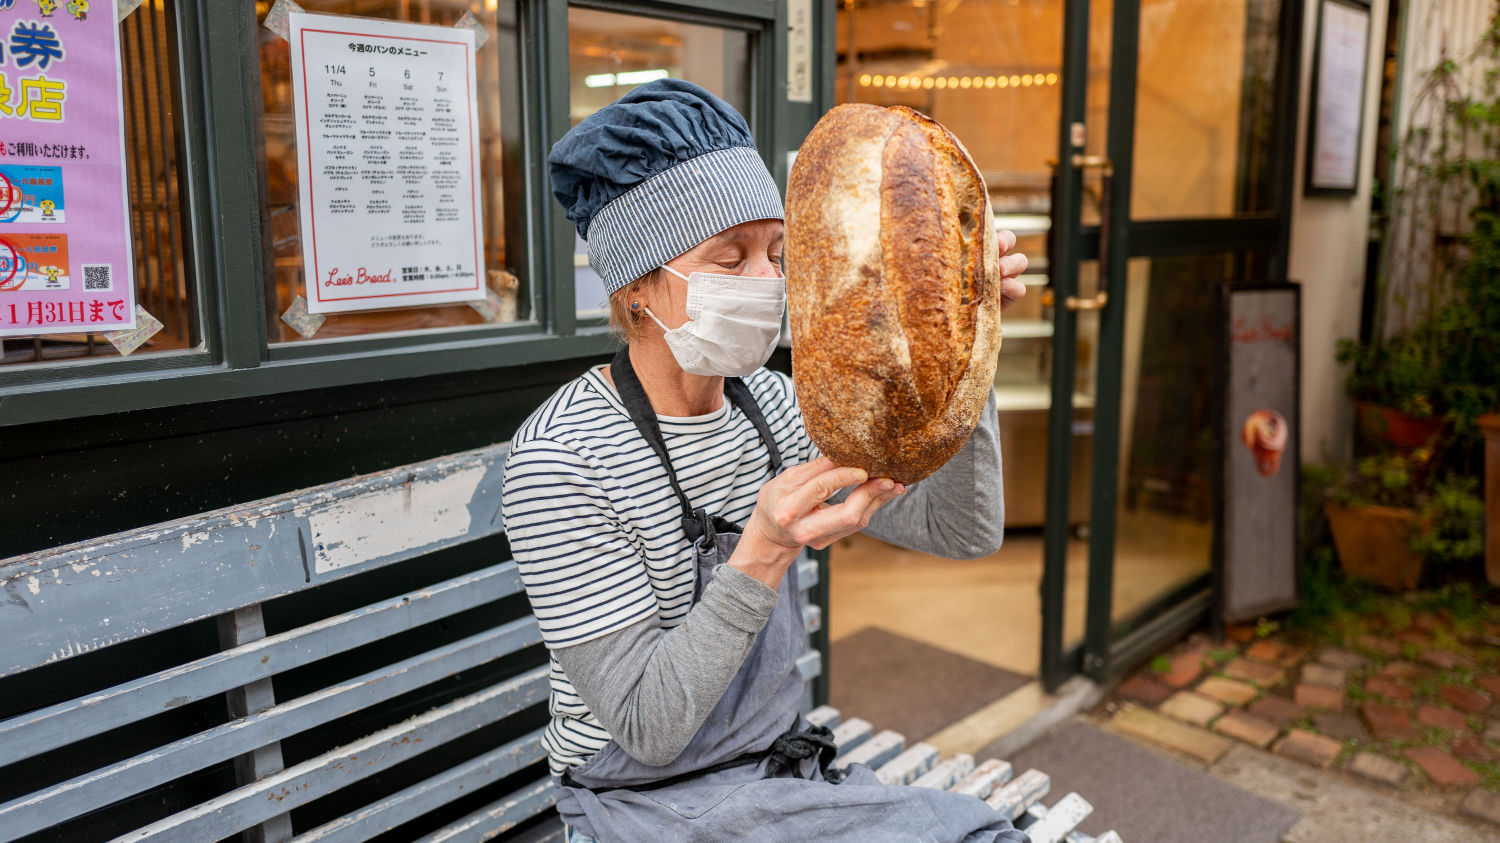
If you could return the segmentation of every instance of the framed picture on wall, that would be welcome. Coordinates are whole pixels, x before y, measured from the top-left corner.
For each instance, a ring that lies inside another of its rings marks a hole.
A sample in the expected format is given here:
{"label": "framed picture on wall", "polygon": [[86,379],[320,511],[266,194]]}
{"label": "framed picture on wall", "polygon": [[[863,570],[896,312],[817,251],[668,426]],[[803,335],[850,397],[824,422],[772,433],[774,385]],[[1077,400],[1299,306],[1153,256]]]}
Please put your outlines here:
{"label": "framed picture on wall", "polygon": [[1307,149],[1305,192],[1310,195],[1351,195],[1357,193],[1371,18],[1369,5],[1359,0],[1318,0],[1318,22]]}

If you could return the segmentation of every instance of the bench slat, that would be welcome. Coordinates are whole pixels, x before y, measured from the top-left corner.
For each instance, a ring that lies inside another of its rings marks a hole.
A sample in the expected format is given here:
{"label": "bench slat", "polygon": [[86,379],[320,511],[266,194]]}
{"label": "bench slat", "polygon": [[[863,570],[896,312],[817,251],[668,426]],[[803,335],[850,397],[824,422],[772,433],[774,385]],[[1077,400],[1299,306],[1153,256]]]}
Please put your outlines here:
{"label": "bench slat", "polygon": [[556,798],[556,783],[548,776],[501,800],[496,801],[441,831],[419,838],[418,843],[455,843],[490,840],[553,805]]}
{"label": "bench slat", "polygon": [[[376,670],[244,718],[238,719],[0,805],[0,827],[5,835],[22,836],[107,805],[115,801],[325,723],[540,642],[540,633],[534,617],[528,616]],[[544,697],[548,686],[544,676],[538,683]]]}
{"label": "bench slat", "polygon": [[819,583],[819,567],[817,561],[809,556],[805,548],[798,562],[798,582],[799,590],[806,592]]}
{"label": "bench slat", "polygon": [[274,675],[518,592],[522,588],[514,561],[507,562],[200,659],[82,697],[0,721],[0,767],[239,686]]}
{"label": "bench slat", "polygon": [[548,667],[544,665],[487,689],[466,696],[291,767],[266,779],[247,785],[119,837],[116,841],[169,840],[215,840],[225,838],[279,813],[286,812],[394,766],[427,751],[545,700],[548,694]]}
{"label": "bench slat", "polygon": [[820,650],[808,649],[796,660],[796,667],[804,681],[809,681],[820,674],[822,667]]}
{"label": "bench slat", "polygon": [[544,758],[545,752],[541,745],[542,729],[527,735],[352,813],[296,837],[295,843],[353,843],[370,839],[445,804],[480,789]]}
{"label": "bench slat", "polygon": [[239,506],[0,561],[0,641],[0,677],[399,562],[502,532],[499,503],[506,446],[498,445],[431,460]]}

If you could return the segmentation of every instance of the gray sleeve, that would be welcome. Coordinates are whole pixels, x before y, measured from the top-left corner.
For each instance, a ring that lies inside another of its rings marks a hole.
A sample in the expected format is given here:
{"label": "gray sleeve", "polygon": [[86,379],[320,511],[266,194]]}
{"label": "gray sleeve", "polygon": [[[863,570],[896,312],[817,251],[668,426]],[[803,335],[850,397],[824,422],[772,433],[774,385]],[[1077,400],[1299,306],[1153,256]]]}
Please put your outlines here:
{"label": "gray sleeve", "polygon": [[679,626],[665,631],[653,617],[594,640],[552,651],[555,658],[591,711],[626,753],[649,766],[664,766],[680,755],[726,690],[777,603],[778,592],[731,566],[719,565],[705,588],[701,599]]}
{"label": "gray sleeve", "polygon": [[997,552],[1004,539],[1004,494],[996,401],[991,391],[976,428],[961,450],[937,472],[908,488],[907,494],[895,499],[875,513],[865,531],[878,539],[910,549],[954,559],[978,558]]}

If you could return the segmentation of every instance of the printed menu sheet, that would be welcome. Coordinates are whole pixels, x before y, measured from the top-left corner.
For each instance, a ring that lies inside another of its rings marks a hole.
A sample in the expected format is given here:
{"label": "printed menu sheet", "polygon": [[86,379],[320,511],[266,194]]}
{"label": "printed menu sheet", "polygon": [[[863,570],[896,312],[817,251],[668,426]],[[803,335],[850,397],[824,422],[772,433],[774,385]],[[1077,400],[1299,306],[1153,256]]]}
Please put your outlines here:
{"label": "printed menu sheet", "polygon": [[0,0],[0,336],[117,331],[135,327],[135,307],[125,162],[119,29],[112,4],[91,13],[87,2],[20,3]]}
{"label": "printed menu sheet", "polygon": [[314,314],[484,299],[476,86],[475,35],[471,29],[293,12],[289,19],[297,139],[301,229],[308,310]]}

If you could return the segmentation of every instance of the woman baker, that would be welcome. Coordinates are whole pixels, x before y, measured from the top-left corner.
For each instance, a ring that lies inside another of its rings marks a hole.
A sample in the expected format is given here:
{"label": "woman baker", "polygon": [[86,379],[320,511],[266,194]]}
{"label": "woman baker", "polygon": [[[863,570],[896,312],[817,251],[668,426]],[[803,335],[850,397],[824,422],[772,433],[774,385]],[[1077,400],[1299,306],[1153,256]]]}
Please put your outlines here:
{"label": "woman baker", "polygon": [[[572,839],[620,840],[1021,841],[1026,837],[980,799],[937,790],[883,785],[864,765],[829,769],[834,749],[827,730],[810,728],[798,713],[804,684],[794,663],[806,646],[794,562],[804,545],[820,548],[861,529],[898,545],[958,559],[988,555],[1001,544],[1003,522],[1000,455],[993,401],[965,447],[937,473],[909,489],[820,457],[805,430],[789,378],[762,368],[777,343],[784,309],[783,205],[743,118],[727,104],[693,84],[664,79],[641,87],[581,122],[554,146],[550,158],[553,191],[588,244],[590,262],[610,292],[611,323],[627,342],[610,365],[589,371],[554,394],[515,432],[505,472],[503,513],[514,556],[551,657],[551,721],[543,737],[553,773],[562,780],[558,806]],[[1002,264],[1006,296],[1019,299],[1025,258],[1011,255]]]}

